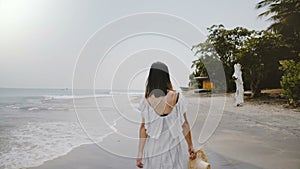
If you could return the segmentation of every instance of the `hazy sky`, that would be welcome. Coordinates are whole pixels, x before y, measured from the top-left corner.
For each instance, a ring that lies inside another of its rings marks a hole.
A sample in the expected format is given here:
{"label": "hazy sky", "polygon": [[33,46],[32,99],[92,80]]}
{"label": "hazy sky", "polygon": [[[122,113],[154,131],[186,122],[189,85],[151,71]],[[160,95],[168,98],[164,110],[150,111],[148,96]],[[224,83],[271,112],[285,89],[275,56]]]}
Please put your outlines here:
{"label": "hazy sky", "polygon": [[[158,0],[134,0],[130,1],[121,0],[117,1],[113,0],[102,1],[82,0],[0,0],[0,87],[48,88],[70,88],[72,84],[73,73],[76,59],[79,54],[80,50],[91,35],[101,27],[115,19],[131,14],[143,12],[160,12],[175,15],[185,19],[196,26],[206,34],[207,34],[206,28],[214,24],[223,24],[227,28],[233,28],[237,26],[242,26],[251,29],[261,30],[267,28],[269,23],[257,17],[261,11],[255,10],[255,5],[259,0],[194,0],[190,1]],[[131,55],[142,60],[145,68],[151,64],[152,60],[143,59],[143,57],[161,54],[165,56],[151,58],[154,60],[162,60],[168,64],[172,75],[179,86],[187,86],[188,74],[192,71],[189,67],[192,60],[197,59],[189,54],[184,54],[179,51],[182,47],[177,47],[179,46],[168,39],[147,36],[134,38],[119,45],[104,62],[106,65],[98,67],[98,72],[95,77],[95,84],[97,88],[109,88],[115,84],[131,88],[143,88],[144,83],[147,72],[147,69],[142,69],[129,70],[128,68],[133,68],[132,64],[139,64],[138,59],[127,62],[120,51],[131,47],[131,51],[125,56]],[[125,80],[121,78],[116,80],[108,77],[120,74],[116,66],[122,67],[123,63],[127,63],[127,69],[121,68],[123,75],[126,70],[131,71],[131,76],[126,77],[126,79],[132,79],[123,84],[119,82]],[[168,53],[169,48],[177,48],[177,53]],[[179,57],[182,62],[171,58],[177,58],[173,55],[181,55]],[[113,31],[118,31],[123,29],[122,25]],[[137,48],[132,48],[133,44],[139,44]],[[164,49],[157,53],[157,47]],[[142,51],[148,48],[154,49],[151,51]],[[204,40],[199,36],[199,42]]]}

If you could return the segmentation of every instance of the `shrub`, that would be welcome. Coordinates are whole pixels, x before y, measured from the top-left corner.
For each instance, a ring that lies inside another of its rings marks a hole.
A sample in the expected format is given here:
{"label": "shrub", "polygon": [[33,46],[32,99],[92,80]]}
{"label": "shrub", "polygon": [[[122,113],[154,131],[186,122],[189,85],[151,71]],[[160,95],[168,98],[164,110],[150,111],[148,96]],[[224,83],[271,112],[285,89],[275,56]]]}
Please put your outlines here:
{"label": "shrub", "polygon": [[294,106],[299,106],[300,94],[300,61],[296,62],[293,60],[281,60],[280,63],[282,65],[278,68],[283,71],[283,75],[280,82],[283,89],[283,95],[285,95],[288,99],[290,104]]}

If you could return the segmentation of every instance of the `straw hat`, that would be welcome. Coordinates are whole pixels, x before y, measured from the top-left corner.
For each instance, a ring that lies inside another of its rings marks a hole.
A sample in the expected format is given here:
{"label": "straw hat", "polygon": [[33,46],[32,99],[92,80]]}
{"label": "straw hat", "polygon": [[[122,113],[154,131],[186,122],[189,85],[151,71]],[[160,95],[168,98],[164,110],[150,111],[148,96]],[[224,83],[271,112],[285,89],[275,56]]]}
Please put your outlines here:
{"label": "straw hat", "polygon": [[196,159],[193,160],[189,159],[188,165],[188,169],[210,169],[210,164],[208,162],[207,157],[205,153],[205,152],[200,149],[196,151],[197,155]]}

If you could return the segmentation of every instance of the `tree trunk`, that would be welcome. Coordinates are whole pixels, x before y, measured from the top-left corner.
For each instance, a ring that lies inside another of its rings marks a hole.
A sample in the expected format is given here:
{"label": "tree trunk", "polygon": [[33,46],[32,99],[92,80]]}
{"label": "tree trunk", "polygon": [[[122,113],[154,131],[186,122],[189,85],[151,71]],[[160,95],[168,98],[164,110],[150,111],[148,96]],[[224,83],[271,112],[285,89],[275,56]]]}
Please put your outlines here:
{"label": "tree trunk", "polygon": [[251,81],[250,87],[251,89],[251,93],[252,91],[251,97],[254,98],[259,97],[261,94],[260,80],[254,79],[252,80]]}

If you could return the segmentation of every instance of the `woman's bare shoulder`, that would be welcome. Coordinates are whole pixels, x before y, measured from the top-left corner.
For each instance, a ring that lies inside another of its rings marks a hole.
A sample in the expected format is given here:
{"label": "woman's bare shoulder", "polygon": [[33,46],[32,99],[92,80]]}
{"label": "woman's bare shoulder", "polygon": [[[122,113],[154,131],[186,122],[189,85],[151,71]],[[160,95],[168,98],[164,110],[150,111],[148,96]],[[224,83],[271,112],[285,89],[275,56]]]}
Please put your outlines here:
{"label": "woman's bare shoulder", "polygon": [[179,92],[175,90],[168,90],[168,91],[167,95],[174,96],[178,94]]}
{"label": "woman's bare shoulder", "polygon": [[180,93],[175,90],[169,90],[167,94],[167,98],[168,102],[175,103],[176,103],[176,98],[179,96],[177,95]]}

